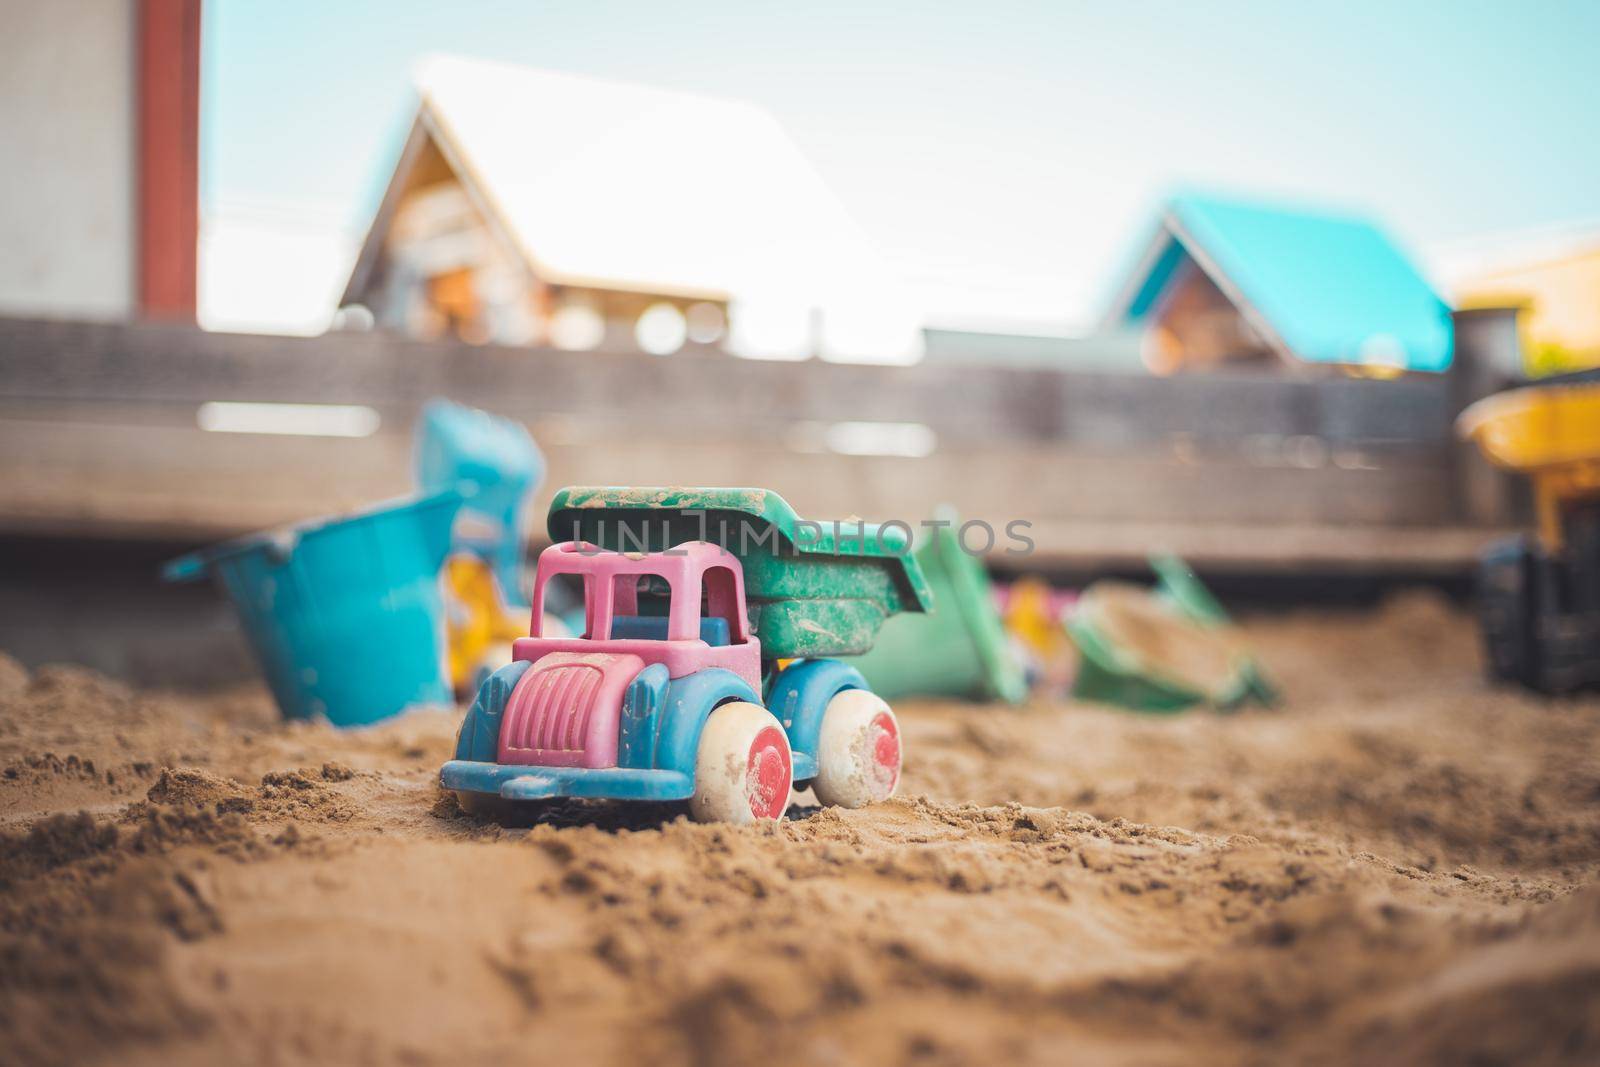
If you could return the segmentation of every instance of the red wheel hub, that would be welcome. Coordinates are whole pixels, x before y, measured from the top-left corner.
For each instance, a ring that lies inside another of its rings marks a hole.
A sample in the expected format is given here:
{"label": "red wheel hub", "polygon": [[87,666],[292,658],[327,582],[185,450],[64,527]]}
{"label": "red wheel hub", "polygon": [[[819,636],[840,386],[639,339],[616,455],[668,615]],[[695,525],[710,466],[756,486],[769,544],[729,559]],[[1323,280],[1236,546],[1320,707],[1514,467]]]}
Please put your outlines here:
{"label": "red wheel hub", "polygon": [[746,789],[752,812],[757,818],[781,818],[786,809],[792,780],[792,763],[788,744],[781,730],[775,727],[767,727],[759,732],[751,745],[747,760]]}
{"label": "red wheel hub", "polygon": [[888,791],[892,792],[897,783],[901,762],[901,749],[896,722],[891,715],[880,713],[872,719],[871,730],[873,741],[872,755],[878,777],[887,782]]}

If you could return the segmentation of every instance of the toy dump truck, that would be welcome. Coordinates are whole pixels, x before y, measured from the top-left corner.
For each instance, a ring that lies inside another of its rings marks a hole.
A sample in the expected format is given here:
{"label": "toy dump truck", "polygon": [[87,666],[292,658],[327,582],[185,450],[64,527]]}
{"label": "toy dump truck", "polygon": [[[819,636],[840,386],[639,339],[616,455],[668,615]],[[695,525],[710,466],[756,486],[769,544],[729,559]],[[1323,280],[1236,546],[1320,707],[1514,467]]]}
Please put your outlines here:
{"label": "toy dump truck", "polygon": [[[902,530],[851,521],[825,524],[802,521],[777,493],[747,489],[568,488],[556,493],[547,522],[553,545],[538,558],[529,635],[514,642],[514,661],[487,678],[462,723],[454,759],[442,766],[441,781],[470,812],[509,802],[568,796],[687,802],[699,821],[745,822],[782,817],[792,788],[811,786],[823,804],[856,807],[891,796],[898,782],[903,748],[894,714],[853,668],[828,657],[867,651],[884,620],[898,611],[926,611],[930,596]],[[581,583],[586,625],[578,637],[545,637],[541,632],[546,594],[554,581]]]}
{"label": "toy dump truck", "polygon": [[1600,685],[1600,374],[1599,370],[1552,377],[1537,384],[1485,397],[1463,412],[1457,425],[1493,463],[1531,476],[1537,516],[1536,533],[1496,543],[1483,555],[1480,566],[1480,615],[1491,675],[1551,694]]}

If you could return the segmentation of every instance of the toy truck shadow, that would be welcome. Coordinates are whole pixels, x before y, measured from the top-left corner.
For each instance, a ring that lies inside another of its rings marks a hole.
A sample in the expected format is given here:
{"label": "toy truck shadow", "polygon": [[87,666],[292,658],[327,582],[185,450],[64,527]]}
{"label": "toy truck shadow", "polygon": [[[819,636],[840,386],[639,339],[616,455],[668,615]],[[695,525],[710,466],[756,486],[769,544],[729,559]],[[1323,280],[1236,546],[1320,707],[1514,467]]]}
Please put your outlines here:
{"label": "toy truck shadow", "polygon": [[[811,786],[822,804],[857,807],[892,796],[900,776],[903,746],[894,713],[853,668],[828,657],[867,651],[885,618],[901,610],[926,611],[929,593],[900,531],[853,523],[834,528],[801,522],[779,495],[764,490],[572,488],[557,493],[547,522],[555,545],[541,553],[535,578],[530,636],[514,642],[514,661],[486,679],[462,724],[454,758],[441,769],[441,781],[470,813],[518,802],[563,797],[686,802],[694,819],[740,823],[783,816],[793,789]],[[545,637],[540,630],[547,588],[559,575],[581,584],[585,621],[581,637]]]}

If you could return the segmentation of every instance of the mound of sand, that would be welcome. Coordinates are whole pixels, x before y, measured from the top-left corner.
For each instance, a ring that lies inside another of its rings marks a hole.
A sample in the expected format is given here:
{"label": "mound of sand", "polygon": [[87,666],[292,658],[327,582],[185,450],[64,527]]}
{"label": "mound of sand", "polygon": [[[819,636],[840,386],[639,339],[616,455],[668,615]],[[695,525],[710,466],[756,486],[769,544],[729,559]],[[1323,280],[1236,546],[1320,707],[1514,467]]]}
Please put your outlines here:
{"label": "mound of sand", "polygon": [[362,732],[279,723],[261,690],[201,699],[137,692],[71,667],[28,672],[0,659],[0,1023],[9,1063],[474,1062],[507,1057],[590,1064],[1323,1063],[1584,1063],[1600,1059],[1600,700],[1543,702],[1482,685],[1469,621],[1436,600],[1414,597],[1367,615],[1276,618],[1244,626],[1287,698],[1281,710],[1150,718],[1080,705],[985,708],[927,704],[900,708],[909,759],[900,800],[861,812],[819,810],[803,795],[784,824],[742,829],[688,824],[674,806],[546,805],[510,827],[465,816],[434,782],[456,725],[455,714],[424,712]]}

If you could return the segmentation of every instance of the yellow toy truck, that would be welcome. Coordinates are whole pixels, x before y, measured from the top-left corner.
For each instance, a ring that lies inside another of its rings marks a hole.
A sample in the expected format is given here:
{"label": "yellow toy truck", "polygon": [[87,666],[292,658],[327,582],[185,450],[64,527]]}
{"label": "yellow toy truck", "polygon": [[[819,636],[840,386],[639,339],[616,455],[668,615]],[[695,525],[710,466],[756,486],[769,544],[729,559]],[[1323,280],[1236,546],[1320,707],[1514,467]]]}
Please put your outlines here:
{"label": "yellow toy truck", "polygon": [[1545,693],[1563,693],[1600,685],[1600,373],[1599,369],[1547,378],[1536,384],[1492,395],[1468,407],[1458,419],[1458,431],[1475,442],[1490,462],[1531,477],[1537,520],[1535,532],[1491,545],[1480,560],[1480,617],[1491,675]]}

